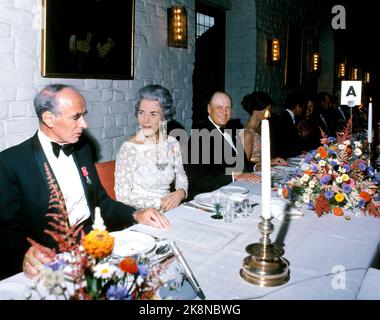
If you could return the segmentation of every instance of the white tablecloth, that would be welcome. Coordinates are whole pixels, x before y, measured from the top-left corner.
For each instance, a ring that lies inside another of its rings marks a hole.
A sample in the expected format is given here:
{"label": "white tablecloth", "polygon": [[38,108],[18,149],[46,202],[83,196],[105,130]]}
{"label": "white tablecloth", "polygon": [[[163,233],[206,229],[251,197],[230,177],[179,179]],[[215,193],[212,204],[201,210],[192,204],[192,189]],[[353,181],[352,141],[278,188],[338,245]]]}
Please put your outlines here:
{"label": "white tablecloth", "polygon": [[[239,218],[230,223],[212,219],[210,213],[182,206],[166,213],[173,226],[168,230],[161,230],[142,225],[136,225],[130,228],[162,238],[174,239],[185,257],[199,283],[208,299],[357,299],[364,277],[378,255],[378,246],[380,242],[380,219],[367,216],[358,217],[352,216],[350,221],[330,214],[319,218],[312,211],[305,211],[302,218],[282,222],[274,219],[275,230],[271,236],[272,241],[284,246],[284,257],[290,262],[290,281],[279,287],[260,287],[244,281],[239,274],[243,259],[247,254],[244,249],[249,243],[258,243],[261,236],[257,227],[260,218],[261,206],[256,206],[253,215],[247,218]],[[260,185],[235,181],[235,185],[242,186],[250,190],[248,196],[256,200],[260,200]],[[1,281],[14,281],[29,282],[22,273]]]}
{"label": "white tablecloth", "polygon": [[[380,219],[368,216],[356,217],[352,215],[350,220],[330,215],[319,218],[313,211],[304,211],[304,217],[284,222],[272,219],[275,229],[271,237],[272,241],[283,245],[285,252],[284,256],[290,263],[290,281],[279,287],[260,287],[244,281],[239,274],[243,259],[248,255],[244,249],[249,243],[258,243],[261,236],[257,227],[260,220],[261,206],[256,206],[252,217],[235,219],[232,223],[227,223],[222,220],[215,220],[210,217],[211,213],[181,206],[166,214],[173,225],[170,230],[164,231],[141,225],[137,225],[131,228],[160,237],[174,239],[183,252],[208,300],[210,299],[356,299],[364,277],[368,269],[376,258],[380,241]],[[248,196],[260,201],[260,185],[241,182],[233,183],[251,190]]]}

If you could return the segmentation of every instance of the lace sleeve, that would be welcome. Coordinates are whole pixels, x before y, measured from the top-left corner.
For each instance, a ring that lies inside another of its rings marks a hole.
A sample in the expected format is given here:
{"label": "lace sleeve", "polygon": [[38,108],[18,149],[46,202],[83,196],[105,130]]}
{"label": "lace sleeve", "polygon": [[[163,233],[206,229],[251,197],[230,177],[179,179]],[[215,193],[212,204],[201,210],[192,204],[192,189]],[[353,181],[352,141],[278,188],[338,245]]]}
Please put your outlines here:
{"label": "lace sleeve", "polygon": [[171,149],[173,153],[174,157],[174,162],[175,182],[175,186],[176,190],[181,189],[185,190],[185,195],[187,198],[188,188],[188,179],[184,169],[183,164],[180,146],[178,142],[175,138],[171,137],[168,138],[172,141],[169,142],[172,144]]}
{"label": "lace sleeve", "polygon": [[160,199],[155,198],[144,195],[136,194],[133,187],[133,172],[135,172],[137,167],[137,159],[136,154],[138,151],[134,148],[132,143],[124,143],[120,149],[116,159],[115,176],[115,191],[116,199],[119,201],[132,206],[138,209],[153,207],[159,210],[160,204]]}

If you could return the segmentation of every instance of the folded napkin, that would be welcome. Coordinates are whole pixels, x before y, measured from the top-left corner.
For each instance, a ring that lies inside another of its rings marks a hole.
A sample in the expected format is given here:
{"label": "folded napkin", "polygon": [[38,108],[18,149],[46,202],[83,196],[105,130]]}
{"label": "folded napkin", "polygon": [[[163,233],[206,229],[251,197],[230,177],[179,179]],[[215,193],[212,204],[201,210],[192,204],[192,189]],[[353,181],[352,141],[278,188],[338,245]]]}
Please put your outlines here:
{"label": "folded napkin", "polygon": [[282,221],[285,220],[290,220],[295,218],[299,218],[303,216],[303,213],[296,208],[292,202],[283,199],[277,198],[271,200],[271,212],[272,216],[278,220]]}

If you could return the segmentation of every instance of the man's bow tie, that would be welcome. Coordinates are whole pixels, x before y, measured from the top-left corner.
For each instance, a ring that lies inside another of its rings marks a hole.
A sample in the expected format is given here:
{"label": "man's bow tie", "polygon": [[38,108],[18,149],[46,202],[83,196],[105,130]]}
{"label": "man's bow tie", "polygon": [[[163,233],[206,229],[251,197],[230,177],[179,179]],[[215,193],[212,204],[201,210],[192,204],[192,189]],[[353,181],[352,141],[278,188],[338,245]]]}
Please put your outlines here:
{"label": "man's bow tie", "polygon": [[61,150],[65,153],[66,156],[70,156],[72,154],[74,147],[72,144],[67,144],[59,145],[58,143],[52,142],[51,142],[54,155],[58,158]]}

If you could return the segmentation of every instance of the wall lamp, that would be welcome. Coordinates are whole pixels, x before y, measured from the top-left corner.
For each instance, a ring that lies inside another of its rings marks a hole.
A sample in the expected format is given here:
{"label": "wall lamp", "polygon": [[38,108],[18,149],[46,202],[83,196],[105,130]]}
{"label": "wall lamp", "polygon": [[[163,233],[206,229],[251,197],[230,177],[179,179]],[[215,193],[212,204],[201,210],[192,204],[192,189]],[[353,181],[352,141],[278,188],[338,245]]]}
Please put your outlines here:
{"label": "wall lamp", "polygon": [[320,57],[318,53],[313,53],[312,58],[312,71],[315,72],[319,71],[320,67]]}
{"label": "wall lamp", "polygon": [[364,82],[366,83],[370,83],[371,81],[371,76],[370,72],[365,72],[364,77]]}
{"label": "wall lamp", "polygon": [[338,75],[340,79],[344,79],[346,75],[346,68],[345,63],[339,63],[338,68]]}
{"label": "wall lamp", "polygon": [[358,80],[359,78],[359,70],[358,68],[354,68],[352,69],[351,80]]}
{"label": "wall lamp", "polygon": [[271,64],[277,64],[280,60],[280,40],[276,38],[275,39],[269,40],[268,41],[268,63]]}
{"label": "wall lamp", "polygon": [[171,47],[183,48],[187,48],[187,15],[185,7],[181,6],[173,6],[167,9],[168,13],[168,46]]}

